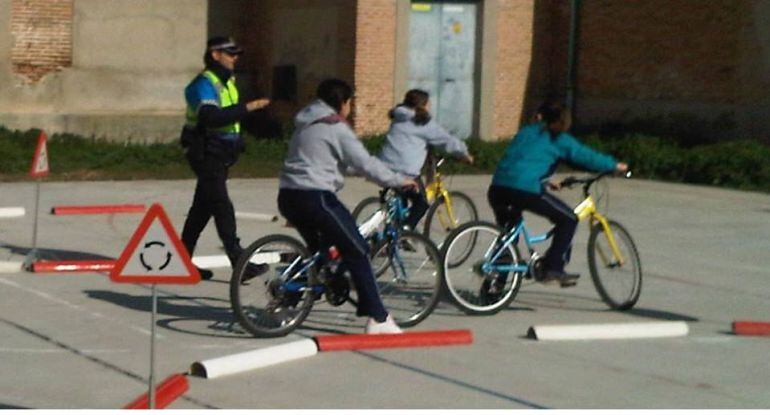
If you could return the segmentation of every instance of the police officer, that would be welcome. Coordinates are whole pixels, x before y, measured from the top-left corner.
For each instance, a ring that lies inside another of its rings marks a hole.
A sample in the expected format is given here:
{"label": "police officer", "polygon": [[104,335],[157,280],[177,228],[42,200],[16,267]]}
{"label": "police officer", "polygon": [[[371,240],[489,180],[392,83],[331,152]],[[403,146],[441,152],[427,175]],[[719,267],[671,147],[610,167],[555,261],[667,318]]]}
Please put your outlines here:
{"label": "police officer", "polygon": [[[243,250],[236,235],[236,225],[233,205],[228,195],[226,183],[229,169],[237,160],[244,147],[240,131],[240,120],[250,112],[263,108],[269,104],[269,100],[261,99],[240,103],[233,73],[236,62],[243,51],[230,37],[215,36],[209,39],[204,56],[205,69],[184,89],[187,104],[186,123],[182,136],[187,158],[197,178],[195,193],[182,233],[182,240],[191,257],[199,237],[209,220],[213,216],[219,237],[233,266]],[[214,276],[210,270],[199,269],[202,279],[207,280]]]}

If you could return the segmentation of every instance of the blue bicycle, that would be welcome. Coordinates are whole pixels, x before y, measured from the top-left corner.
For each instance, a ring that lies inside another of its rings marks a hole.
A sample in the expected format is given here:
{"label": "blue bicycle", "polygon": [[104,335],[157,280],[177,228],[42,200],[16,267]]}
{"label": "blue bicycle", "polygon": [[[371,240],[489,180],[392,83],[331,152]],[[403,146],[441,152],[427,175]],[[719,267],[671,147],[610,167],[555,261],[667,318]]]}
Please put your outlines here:
{"label": "blue bicycle", "polygon": [[[442,249],[445,275],[444,288],[454,303],[462,310],[469,314],[493,314],[507,306],[515,297],[524,278],[542,282],[542,256],[535,248],[552,237],[552,231],[539,235],[531,235],[523,219],[510,229],[502,229],[494,224],[481,221],[469,222],[454,230],[448,237]],[[569,187],[582,183],[585,199],[573,209],[579,220],[588,220],[590,231],[587,246],[588,262],[591,278],[602,300],[613,309],[624,310],[633,307],[640,296],[642,283],[641,261],[634,243],[628,231],[619,223],[607,218],[597,211],[596,202],[590,191],[593,184],[609,174],[603,173],[585,178],[568,177],[561,183],[561,187]],[[523,257],[519,251],[522,244],[529,256]],[[467,246],[474,246],[469,256]]]}
{"label": "blue bicycle", "polygon": [[[323,300],[333,306],[340,306],[346,303],[356,304],[349,275],[334,247],[310,254],[301,240],[288,235],[274,234],[259,239],[247,247],[234,268],[230,284],[230,300],[236,318],[240,325],[256,337],[276,337],[286,335],[301,325],[310,312],[315,302]],[[375,212],[358,230],[372,243],[372,263],[382,302],[400,327],[411,327],[425,319],[437,305],[443,276],[440,253],[432,242],[419,233],[401,230],[398,225],[400,216],[405,208],[400,198],[392,191],[385,196],[388,210]],[[249,264],[267,264],[267,270],[259,275],[250,274]]]}

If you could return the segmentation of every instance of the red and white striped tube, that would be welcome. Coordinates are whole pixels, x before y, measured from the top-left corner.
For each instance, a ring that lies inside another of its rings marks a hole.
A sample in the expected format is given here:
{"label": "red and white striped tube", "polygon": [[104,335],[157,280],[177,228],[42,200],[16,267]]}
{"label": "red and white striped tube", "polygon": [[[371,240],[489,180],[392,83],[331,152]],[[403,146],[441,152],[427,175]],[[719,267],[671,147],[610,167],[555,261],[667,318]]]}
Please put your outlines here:
{"label": "red and white striped tube", "polygon": [[146,206],[137,204],[126,204],[122,205],[99,205],[77,206],[56,206],[52,207],[51,212],[52,215],[82,215],[105,214],[128,213],[144,213],[146,210]]}
{"label": "red and white striped tube", "polygon": [[73,260],[69,261],[37,261],[32,264],[32,272],[37,273],[50,273],[73,272],[80,272],[87,271],[96,272],[109,271],[114,268],[116,261],[114,260]]}
{"label": "red and white striped tube", "polygon": [[746,321],[734,321],[732,324],[733,333],[737,335],[762,336],[770,336],[770,322]]}
{"label": "red and white striped tube", "polygon": [[349,335],[333,335],[315,336],[319,351],[331,351],[413,347],[422,347],[470,344],[474,341],[470,330],[449,330],[447,331],[434,331],[414,332],[395,334],[371,334]]}
{"label": "red and white striped tube", "polygon": [[[184,394],[189,388],[189,384],[184,374],[174,374],[166,379],[155,387],[155,409],[162,409],[168,406],[180,396]],[[149,409],[149,400],[148,393],[145,393],[127,405],[122,409]]]}

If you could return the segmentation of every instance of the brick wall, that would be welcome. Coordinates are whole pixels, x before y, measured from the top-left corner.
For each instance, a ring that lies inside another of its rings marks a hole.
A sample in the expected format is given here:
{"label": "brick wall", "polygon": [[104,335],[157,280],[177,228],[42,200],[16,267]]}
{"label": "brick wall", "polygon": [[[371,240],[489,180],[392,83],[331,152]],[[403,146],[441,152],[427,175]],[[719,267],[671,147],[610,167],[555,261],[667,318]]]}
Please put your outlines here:
{"label": "brick wall", "polygon": [[386,115],[394,101],[393,90],[395,67],[396,17],[396,0],[359,0],[356,5],[357,11],[355,34],[354,80],[356,91],[354,114],[354,123],[357,133],[364,135],[386,131],[390,125]]}
{"label": "brick wall", "polygon": [[523,112],[532,55],[533,27],[534,10],[533,1],[513,0],[486,0],[499,2],[497,26],[497,46],[496,73],[494,85],[494,109],[492,135],[497,138],[502,137],[509,137],[518,130]]}
{"label": "brick wall", "polygon": [[14,73],[23,75],[27,82],[35,82],[41,79],[45,74],[71,65],[72,59],[72,32],[73,0],[11,0],[11,33],[13,37],[13,44],[11,52],[11,61]]}
{"label": "brick wall", "polygon": [[738,54],[739,30],[735,30],[742,25],[742,10],[744,1],[728,0],[657,0],[635,1],[594,0],[582,2],[578,86],[582,95],[606,98],[651,99],[730,103],[734,98],[736,75],[740,61]]}
{"label": "brick wall", "polygon": [[[274,101],[270,107],[270,115],[281,123],[290,124],[297,111],[314,99],[317,85],[322,80],[333,76],[354,84],[355,24],[356,0],[261,0],[251,2],[241,7],[240,12],[248,16],[247,25],[236,31],[237,39],[243,43],[246,53],[239,64],[239,70],[256,74],[252,78],[258,91],[268,96],[273,96],[273,71],[275,66],[294,65],[297,71],[297,95],[294,101]],[[238,80],[246,80],[242,75]]]}

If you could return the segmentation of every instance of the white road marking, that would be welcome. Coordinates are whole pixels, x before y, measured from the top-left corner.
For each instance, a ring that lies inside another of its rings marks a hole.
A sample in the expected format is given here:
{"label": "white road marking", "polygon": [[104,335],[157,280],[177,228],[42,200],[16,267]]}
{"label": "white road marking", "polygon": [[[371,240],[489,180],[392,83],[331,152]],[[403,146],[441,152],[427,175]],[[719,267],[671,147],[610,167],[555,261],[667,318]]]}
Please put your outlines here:
{"label": "white road marking", "polygon": [[[31,293],[50,301],[87,314],[95,318],[126,324],[124,321],[118,320],[104,315],[100,313],[91,311],[85,308],[55,297],[48,293],[26,287],[4,278],[0,278],[0,283]],[[128,327],[133,330],[148,336],[151,336],[151,331],[143,328],[128,324]],[[164,338],[164,336],[156,332],[156,338],[160,339]]]}

